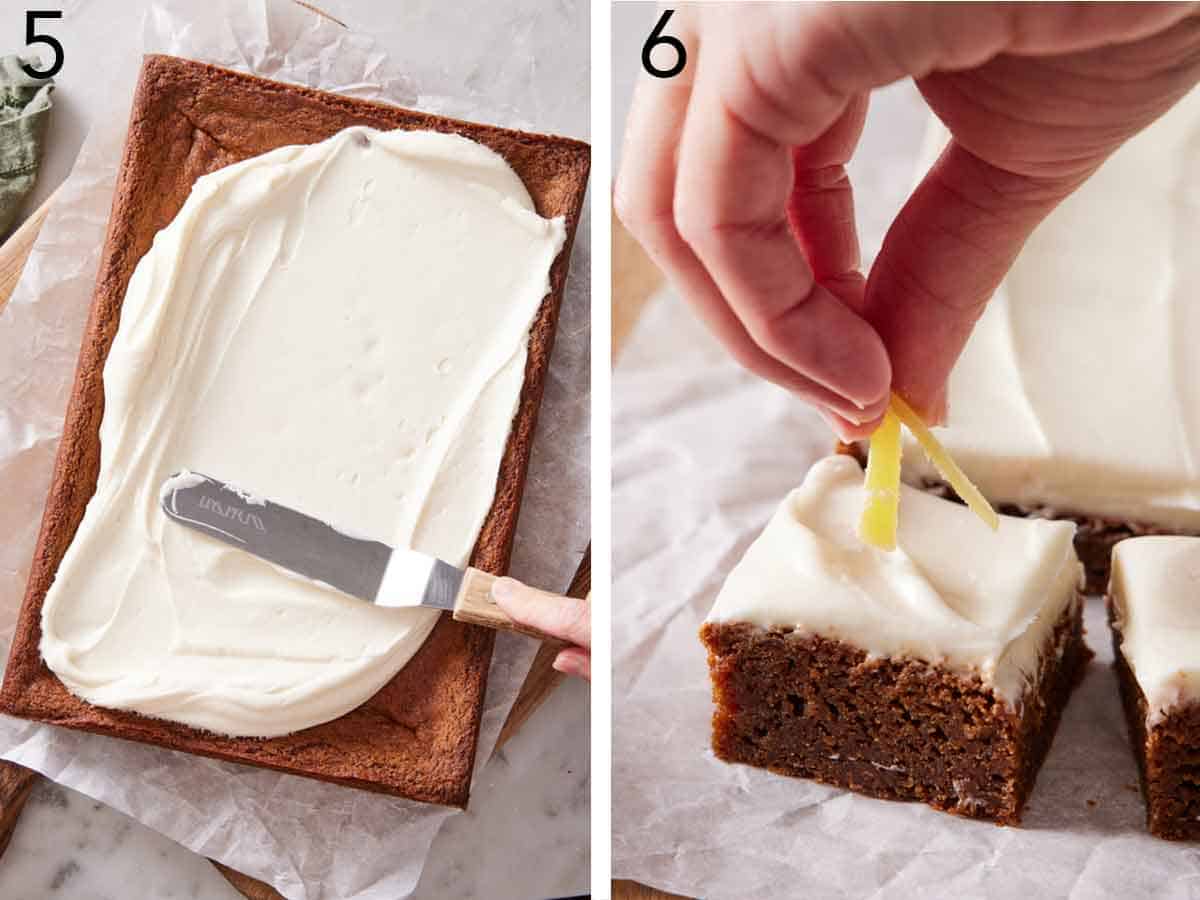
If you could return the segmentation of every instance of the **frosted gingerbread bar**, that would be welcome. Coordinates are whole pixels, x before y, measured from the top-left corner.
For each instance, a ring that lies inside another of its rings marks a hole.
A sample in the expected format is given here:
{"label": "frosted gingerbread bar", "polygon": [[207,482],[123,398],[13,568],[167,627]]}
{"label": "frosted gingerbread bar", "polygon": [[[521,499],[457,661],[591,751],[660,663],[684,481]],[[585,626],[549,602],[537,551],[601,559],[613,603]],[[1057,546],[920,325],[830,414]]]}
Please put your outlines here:
{"label": "frosted gingerbread bar", "polygon": [[1195,775],[1200,769],[1200,550],[1200,537],[1155,536],[1124,540],[1114,547],[1112,576],[1109,591],[1109,611],[1118,677],[1130,738],[1138,764],[1150,832],[1161,838],[1189,840],[1200,838],[1200,786]]}
{"label": "frosted gingerbread bar", "polygon": [[876,798],[922,801],[938,809],[1006,824],[1017,823],[1069,697],[1091,654],[1083,642],[1080,564],[1073,549],[1072,523],[1003,516],[994,532],[964,506],[903,485],[897,550],[887,552],[864,544],[856,533],[864,492],[862,470],[851,456],[821,459],[785,501],[727,580],[700,634],[708,650],[714,698],[713,748],[719,758],[844,787]]}

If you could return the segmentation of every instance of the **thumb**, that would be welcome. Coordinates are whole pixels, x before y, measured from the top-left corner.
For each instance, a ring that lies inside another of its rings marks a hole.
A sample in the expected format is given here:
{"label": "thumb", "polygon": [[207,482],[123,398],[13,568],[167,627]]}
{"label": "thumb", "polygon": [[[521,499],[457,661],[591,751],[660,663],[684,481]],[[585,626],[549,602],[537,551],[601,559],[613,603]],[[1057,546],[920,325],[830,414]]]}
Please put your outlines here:
{"label": "thumb", "polygon": [[535,628],[578,646],[590,649],[590,604],[588,600],[557,596],[528,586],[514,579],[505,577],[493,582],[492,595],[500,609],[511,618],[521,623]]}
{"label": "thumb", "polygon": [[569,675],[575,675],[584,679],[590,681],[590,652],[575,646],[559,651],[553,663],[553,668],[561,673]]}
{"label": "thumb", "polygon": [[1056,205],[1081,183],[1085,175],[1030,176],[1006,171],[983,160],[952,141],[894,220],[871,270],[865,294],[866,318],[881,335],[892,363],[892,388],[932,423],[945,420],[945,382],[980,315],[1032,231]]}

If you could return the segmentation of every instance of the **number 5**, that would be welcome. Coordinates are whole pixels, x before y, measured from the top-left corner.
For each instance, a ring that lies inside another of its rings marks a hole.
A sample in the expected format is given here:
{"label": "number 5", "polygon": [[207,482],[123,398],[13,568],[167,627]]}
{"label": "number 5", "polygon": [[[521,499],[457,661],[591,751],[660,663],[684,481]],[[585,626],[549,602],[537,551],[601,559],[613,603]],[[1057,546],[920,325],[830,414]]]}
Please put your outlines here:
{"label": "number 5", "polygon": [[44,71],[39,70],[28,64],[21,64],[22,70],[29,76],[33,78],[51,78],[61,70],[64,60],[64,49],[61,43],[54,37],[47,35],[39,35],[36,31],[36,24],[38,19],[60,19],[64,16],[62,11],[26,11],[26,44],[30,46],[39,43],[45,44],[52,48],[54,55],[50,68]]}

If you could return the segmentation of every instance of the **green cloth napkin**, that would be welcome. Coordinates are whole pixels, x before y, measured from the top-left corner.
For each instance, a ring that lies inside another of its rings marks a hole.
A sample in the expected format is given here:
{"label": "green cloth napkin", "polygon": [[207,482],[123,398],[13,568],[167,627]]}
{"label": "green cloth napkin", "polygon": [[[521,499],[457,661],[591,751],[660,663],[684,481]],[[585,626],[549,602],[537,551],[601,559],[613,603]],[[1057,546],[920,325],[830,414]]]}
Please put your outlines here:
{"label": "green cloth napkin", "polygon": [[28,62],[37,65],[39,61],[11,55],[0,58],[0,237],[6,235],[15,222],[22,205],[34,186],[42,152],[51,103],[53,80],[32,78],[22,70],[21,63]]}

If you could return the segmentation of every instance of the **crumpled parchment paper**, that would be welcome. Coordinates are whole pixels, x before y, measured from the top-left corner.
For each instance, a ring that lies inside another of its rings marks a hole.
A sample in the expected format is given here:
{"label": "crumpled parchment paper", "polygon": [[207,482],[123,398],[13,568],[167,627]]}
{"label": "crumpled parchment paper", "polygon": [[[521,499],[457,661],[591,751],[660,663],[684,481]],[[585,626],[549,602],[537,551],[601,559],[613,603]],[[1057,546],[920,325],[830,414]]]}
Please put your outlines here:
{"label": "crumpled parchment paper", "polygon": [[[1070,703],[1019,828],[1005,828],[939,813],[921,804],[878,801],[812,782],[718,762],[709,749],[711,704],[705,652],[696,634],[725,576],[814,461],[830,452],[833,438],[819,417],[794,398],[740,370],[669,289],[652,300],[614,372],[613,527],[613,874],[697,898],[909,899],[914,898],[1179,898],[1200,896],[1200,849],[1150,838],[1112,667],[1110,639],[1101,601],[1091,597],[1086,613],[1087,641],[1097,655]],[[878,248],[884,229],[907,193],[925,119],[910,87],[879,98],[852,173],[866,249]]]}
{"label": "crumpled parchment paper", "polygon": [[[108,73],[113,107],[97,119],[70,177],[60,189],[15,293],[0,316],[0,546],[0,651],[6,656],[33,549],[100,255],[141,53],[166,52],[328,90],[514,127],[537,127],[542,106],[536,93],[496,99],[470,86],[479,63],[463,58],[444,68],[425,66],[417,79],[401,73],[405,59],[422,59],[418,29],[387,54],[371,39],[285,0],[157,0],[147,6],[142,36],[112,35],[131,44],[126,66]],[[142,821],[196,851],[270,883],[289,898],[400,898],[417,884],[430,843],[451,811],[286,775],[0,717],[0,755],[90,795]],[[588,230],[580,225],[516,540],[513,574],[545,587],[565,587],[589,539]],[[491,669],[475,770],[478,779],[534,653],[534,642],[500,634]]]}

